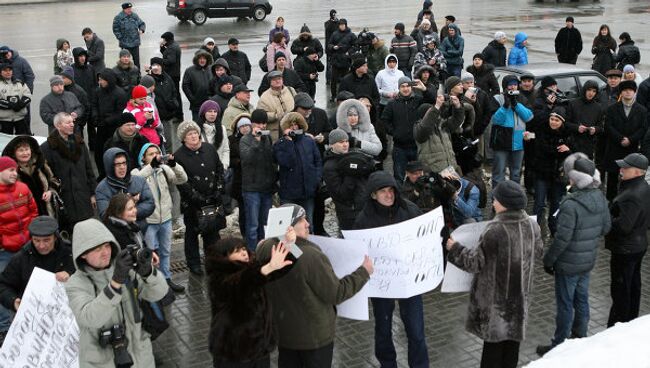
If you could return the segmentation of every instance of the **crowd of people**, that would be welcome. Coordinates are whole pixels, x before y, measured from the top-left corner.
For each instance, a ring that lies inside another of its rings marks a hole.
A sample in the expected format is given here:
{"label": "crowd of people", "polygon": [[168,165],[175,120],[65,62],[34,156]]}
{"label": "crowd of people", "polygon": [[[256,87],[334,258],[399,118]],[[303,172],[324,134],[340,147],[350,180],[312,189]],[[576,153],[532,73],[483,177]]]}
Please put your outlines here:
{"label": "crowd of people", "polygon": [[[367,257],[355,272],[338,279],[328,259],[308,235],[338,236],[334,229],[325,229],[325,200],[332,198],[339,230],[374,228],[402,222],[442,205],[446,227],[443,246],[448,261],[476,275],[470,293],[467,330],[485,341],[481,367],[515,367],[526,324],[535,260],[544,253],[541,228],[546,225],[550,236],[543,259],[544,270],[554,276],[557,308],[556,330],[550,344],[537,347],[541,356],[568,338],[587,337],[589,277],[602,236],[611,253],[612,303],[608,326],[638,317],[641,291],[640,266],[647,247],[646,229],[650,223],[650,188],[645,179],[650,151],[650,78],[637,85],[635,67],[641,56],[629,33],[621,33],[618,46],[607,25],[602,25],[592,43],[593,69],[607,77],[603,89],[593,80],[584,81],[579,98],[567,99],[554,78],[511,74],[497,80],[494,67],[528,64],[527,34],[518,32],[509,51],[507,34],[499,30],[485,48],[466,60],[460,20],[449,14],[438,31],[430,0],[425,0],[411,33],[400,21],[390,42],[365,29],[356,36],[334,8],[330,11],[322,43],[305,23],[293,39],[279,16],[258,66],[264,71],[256,107],[251,101],[251,64],[236,38],[230,38],[223,54],[212,37],[206,37],[182,73],[182,49],[171,31],[160,34],[160,54],[141,66],[139,47],[146,25],[127,2],[112,23],[120,49],[114,68],[106,57],[104,41],[88,27],[81,31],[86,47],[71,48],[69,40],[57,39],[49,94],[39,101],[41,118],[50,133],[41,145],[32,136],[30,110],[35,77],[28,62],[15,48],[0,46],[0,131],[17,136],[3,150],[0,160],[0,340],[4,339],[34,266],[50,271],[64,284],[81,332],[80,361],[83,365],[154,367],[150,336],[156,335],[143,316],[163,315],[161,308],[186,288],[172,280],[170,265],[173,229],[184,229],[184,256],[192,275],[208,274],[212,319],[208,340],[215,367],[270,367],[270,353],[278,347],[280,367],[331,367],[337,305],[360,291],[373,272],[373,260]],[[407,337],[409,367],[429,367],[421,294],[398,302]],[[382,368],[397,366],[391,325],[396,299],[372,298],[375,326],[375,355]],[[573,16],[555,37],[555,52],[559,63],[575,64],[584,46]],[[264,230],[273,202],[292,209],[292,223],[283,237],[267,239]],[[455,227],[492,218],[476,249],[468,248],[447,235]],[[314,105],[318,82],[327,81],[334,114]],[[236,207],[241,238],[221,238],[220,231]],[[188,99],[192,118],[184,119],[182,93]],[[526,215],[530,195],[536,222]],[[125,350],[118,349],[120,335],[130,342]],[[491,182],[487,182],[483,168],[491,168]],[[181,145],[172,144],[174,131]]]}

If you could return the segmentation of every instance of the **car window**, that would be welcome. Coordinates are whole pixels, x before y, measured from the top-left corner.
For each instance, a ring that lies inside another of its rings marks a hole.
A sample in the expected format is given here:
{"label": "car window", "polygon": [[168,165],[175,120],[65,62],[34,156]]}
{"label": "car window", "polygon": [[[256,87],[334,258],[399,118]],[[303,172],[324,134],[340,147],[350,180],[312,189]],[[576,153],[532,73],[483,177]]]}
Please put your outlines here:
{"label": "car window", "polygon": [[[579,96],[578,89],[574,76],[568,77],[554,77],[557,82],[558,89],[562,92],[569,98],[574,98]],[[541,85],[541,79],[536,82],[535,89],[538,90]]]}
{"label": "car window", "polygon": [[579,76],[578,78],[580,85],[580,86],[584,86],[585,83],[590,80],[595,81],[598,85],[599,90],[603,88],[606,84],[606,82],[597,76],[595,75],[588,75],[584,76]]}

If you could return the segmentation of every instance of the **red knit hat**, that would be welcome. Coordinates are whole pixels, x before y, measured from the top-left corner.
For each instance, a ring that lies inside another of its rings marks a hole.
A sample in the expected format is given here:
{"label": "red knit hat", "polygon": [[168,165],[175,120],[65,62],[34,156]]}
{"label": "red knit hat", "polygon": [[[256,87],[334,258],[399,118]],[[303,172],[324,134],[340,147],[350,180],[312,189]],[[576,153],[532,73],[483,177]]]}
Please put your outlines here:
{"label": "red knit hat", "polygon": [[141,85],[138,85],[134,87],[132,91],[132,98],[135,99],[140,98],[147,97],[147,88]]}
{"label": "red knit hat", "polygon": [[17,164],[11,157],[5,156],[0,156],[0,172],[10,168],[17,168]]}

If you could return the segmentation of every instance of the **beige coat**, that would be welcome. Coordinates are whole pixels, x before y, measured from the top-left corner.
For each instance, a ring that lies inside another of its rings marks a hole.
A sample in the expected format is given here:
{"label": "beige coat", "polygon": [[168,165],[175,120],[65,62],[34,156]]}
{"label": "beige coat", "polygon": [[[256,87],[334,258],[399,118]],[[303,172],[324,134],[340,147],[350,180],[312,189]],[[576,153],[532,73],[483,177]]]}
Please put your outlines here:
{"label": "beige coat", "polygon": [[226,141],[228,136],[232,135],[235,129],[232,125],[236,117],[243,113],[251,114],[255,108],[250,102],[248,106],[244,106],[240,101],[233,97],[229,102],[227,107],[223,113],[222,121],[222,125],[227,129],[227,136],[223,136]]}
{"label": "beige coat", "polygon": [[281,135],[279,131],[279,123],[284,115],[294,110],[294,97],[296,94],[295,90],[291,87],[285,87],[282,90],[278,91],[271,89],[266,90],[261,96],[258,104],[258,108],[267,111],[268,121],[267,129],[271,130],[274,142]]}

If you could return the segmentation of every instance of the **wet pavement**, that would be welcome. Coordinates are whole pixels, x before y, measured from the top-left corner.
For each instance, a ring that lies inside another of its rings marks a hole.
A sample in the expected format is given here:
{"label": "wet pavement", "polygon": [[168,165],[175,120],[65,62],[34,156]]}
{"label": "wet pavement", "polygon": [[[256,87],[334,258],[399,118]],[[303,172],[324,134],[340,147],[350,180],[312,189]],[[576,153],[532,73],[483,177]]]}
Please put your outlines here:
{"label": "wet pavement", "polygon": [[[551,4],[520,0],[475,0],[463,2],[435,1],[434,11],[439,28],[446,14],[455,14],[464,37],[466,59],[483,49],[497,29],[505,31],[511,40],[517,31],[527,31],[531,43],[529,58],[530,62],[555,60],[553,53],[553,40],[558,29],[563,26],[565,17],[572,14],[576,19],[576,26],[582,33],[585,48],[577,64],[588,69],[591,59],[589,52],[591,41],[602,23],[610,24],[614,37],[627,30],[641,49],[642,62],[637,69],[646,77],[650,67],[646,57],[650,52],[650,44],[646,43],[647,20],[650,9],[647,0],[606,0],[596,3],[588,2]],[[210,19],[203,27],[180,22],[166,14],[164,0],[151,1],[136,1],[134,9],[148,25],[140,51],[143,62],[158,54],[159,35],[166,31],[173,31],[183,50],[182,69],[189,67],[193,53],[207,36],[214,37],[223,52],[227,48],[226,40],[233,36],[239,38],[241,50],[247,53],[253,65],[253,76],[249,86],[256,90],[263,74],[256,65],[275,17],[283,15],[293,38],[303,23],[307,23],[314,34],[323,39],[323,24],[331,8],[337,9],[340,17],[345,17],[356,34],[365,26],[389,41],[394,23],[401,21],[410,29],[421,6],[421,1],[376,0],[371,2],[333,0],[273,1],[273,13],[263,22]],[[73,2],[0,7],[3,17],[0,27],[0,44],[10,45],[29,60],[37,76],[31,127],[37,135],[46,135],[46,128],[38,116],[38,102],[49,91],[48,80],[51,75],[55,40],[62,37],[70,40],[72,47],[83,46],[82,29],[89,25],[106,43],[106,65],[113,66],[119,50],[111,31],[112,18],[120,10],[118,1],[81,1]],[[190,275],[183,263],[182,242],[176,241],[173,252],[174,278],[188,287],[187,292],[179,295],[169,314],[171,328],[154,343],[155,352],[165,361],[164,367],[209,367],[211,361],[207,346],[210,309],[205,278]],[[444,294],[434,291],[424,295],[425,327],[432,367],[477,367],[480,360],[482,341],[464,331],[468,294]],[[543,272],[539,261],[536,266],[527,337],[521,347],[520,364],[536,359],[535,348],[537,344],[548,344],[554,329],[555,309],[553,279]],[[373,355],[373,323],[339,319],[335,344],[334,367],[378,367]],[[609,253],[603,250],[599,253],[597,265],[592,274],[590,289],[591,314],[590,335],[604,329],[610,305],[609,290]],[[396,317],[394,325],[394,338],[398,355],[399,367],[407,367],[407,343],[401,322]],[[642,271],[644,286],[641,309],[642,314],[650,313],[650,299],[646,288],[650,283],[650,269],[646,261]],[[328,95],[323,80],[317,89],[317,106],[326,107]],[[327,230],[335,234],[335,221],[331,212],[327,219]]]}

